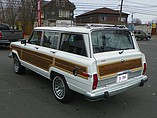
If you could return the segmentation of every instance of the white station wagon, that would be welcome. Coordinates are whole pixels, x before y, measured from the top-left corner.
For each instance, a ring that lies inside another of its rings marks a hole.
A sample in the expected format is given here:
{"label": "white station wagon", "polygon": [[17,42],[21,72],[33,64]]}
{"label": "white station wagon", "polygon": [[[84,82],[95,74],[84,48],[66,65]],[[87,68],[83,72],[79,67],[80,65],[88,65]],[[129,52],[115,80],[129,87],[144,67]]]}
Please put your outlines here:
{"label": "white station wagon", "polygon": [[61,102],[69,102],[72,95],[72,91],[74,91],[84,95],[86,99],[93,101],[106,98],[120,93],[125,91],[136,86],[143,86],[146,81],[148,80],[145,74],[146,70],[146,62],[144,54],[140,50],[133,34],[129,30],[125,28],[120,26],[108,25],[94,25],[90,25],[83,27],[73,26],[75,27],[39,27],[35,28],[30,37],[28,41],[24,40],[20,42],[15,42],[11,43],[11,55],[14,61],[14,69],[15,73],[19,74],[23,74],[25,72],[25,68],[27,68],[38,73],[52,81],[52,91],[57,100]]}

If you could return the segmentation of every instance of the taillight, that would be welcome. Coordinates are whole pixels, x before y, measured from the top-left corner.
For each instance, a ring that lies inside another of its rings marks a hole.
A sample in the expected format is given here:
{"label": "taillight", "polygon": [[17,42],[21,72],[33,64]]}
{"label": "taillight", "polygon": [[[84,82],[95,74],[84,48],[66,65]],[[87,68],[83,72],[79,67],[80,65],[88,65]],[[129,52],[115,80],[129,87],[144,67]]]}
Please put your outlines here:
{"label": "taillight", "polygon": [[25,32],[22,32],[22,36],[24,40],[25,37]]}
{"label": "taillight", "polygon": [[0,40],[2,37],[2,32],[0,30]]}
{"label": "taillight", "polygon": [[86,77],[90,77],[90,75],[88,73],[84,72],[82,72],[82,75]]}
{"label": "taillight", "polygon": [[142,75],[145,75],[147,67],[146,63],[144,63],[144,66]]}
{"label": "taillight", "polygon": [[97,74],[94,74],[93,77],[93,84],[92,88],[94,91],[97,87],[98,82],[98,78]]}

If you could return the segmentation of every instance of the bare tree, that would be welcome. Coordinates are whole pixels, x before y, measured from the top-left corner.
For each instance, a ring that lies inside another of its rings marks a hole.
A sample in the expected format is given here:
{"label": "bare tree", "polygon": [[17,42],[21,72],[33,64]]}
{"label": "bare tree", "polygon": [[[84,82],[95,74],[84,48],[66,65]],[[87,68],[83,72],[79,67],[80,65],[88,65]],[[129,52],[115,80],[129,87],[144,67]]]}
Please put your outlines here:
{"label": "bare tree", "polygon": [[134,20],[133,18],[133,22],[135,25],[139,25],[143,23],[142,22],[140,19],[136,18]]}
{"label": "bare tree", "polygon": [[3,22],[3,8],[4,10],[3,6],[3,2],[4,1],[0,0],[0,22]]}
{"label": "bare tree", "polygon": [[15,27],[16,21],[18,17],[18,11],[17,7],[18,7],[19,0],[5,0],[6,8],[5,6],[5,10],[6,14],[5,12],[6,20],[6,21],[14,30]]}
{"label": "bare tree", "polygon": [[157,24],[157,18],[156,18],[151,21]]}
{"label": "bare tree", "polygon": [[24,31],[28,23],[31,23],[32,27],[34,25],[34,21],[36,20],[37,4],[37,0],[21,0],[21,4],[18,9],[19,13],[18,11],[19,15],[18,13],[18,20],[22,21],[23,27],[23,29]]}
{"label": "bare tree", "polygon": [[5,23],[6,21],[6,17],[5,13],[7,12],[5,12],[6,8],[5,10],[6,7],[5,0],[0,0],[0,19],[2,23]]}
{"label": "bare tree", "polygon": [[33,26],[35,19],[36,21],[37,7],[37,0],[0,0],[0,12],[2,13],[2,9],[3,11],[3,16],[4,16],[6,17],[2,17],[2,14],[1,15],[1,16],[3,19],[3,22],[8,23],[13,29],[16,27],[14,27],[17,21],[20,21],[22,24],[24,32],[25,30],[25,29],[28,23],[31,23],[32,27]]}

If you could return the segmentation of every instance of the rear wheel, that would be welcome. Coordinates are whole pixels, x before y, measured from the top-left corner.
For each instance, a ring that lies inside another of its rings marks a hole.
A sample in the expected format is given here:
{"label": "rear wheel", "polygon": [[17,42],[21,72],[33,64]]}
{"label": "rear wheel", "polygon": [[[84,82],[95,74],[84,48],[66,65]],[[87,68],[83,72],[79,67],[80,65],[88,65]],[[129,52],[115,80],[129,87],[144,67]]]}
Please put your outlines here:
{"label": "rear wheel", "polygon": [[16,57],[18,56],[14,56],[13,59],[13,64],[14,72],[18,74],[23,74],[25,71],[25,67],[21,65],[21,64],[18,58]]}
{"label": "rear wheel", "polygon": [[72,92],[69,88],[64,77],[60,75],[56,75],[56,77],[55,75],[52,81],[52,91],[54,95],[57,100],[63,103],[66,103],[70,101],[72,97]]}

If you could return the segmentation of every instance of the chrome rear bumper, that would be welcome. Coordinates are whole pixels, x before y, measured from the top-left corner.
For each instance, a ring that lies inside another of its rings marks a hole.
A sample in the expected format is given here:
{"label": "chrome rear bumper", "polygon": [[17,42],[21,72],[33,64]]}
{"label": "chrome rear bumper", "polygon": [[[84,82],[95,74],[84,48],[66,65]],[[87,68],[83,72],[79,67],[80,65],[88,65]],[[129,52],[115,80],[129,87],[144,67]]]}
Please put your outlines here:
{"label": "chrome rear bumper", "polygon": [[143,86],[146,81],[147,83],[148,79],[146,75],[141,75],[143,76],[136,77],[128,80],[124,82],[117,83],[103,88],[99,88],[95,90],[94,90],[91,92],[86,92],[85,98],[91,101],[101,100],[102,99],[106,99],[108,97],[118,94],[130,89],[135,87],[138,86]]}

